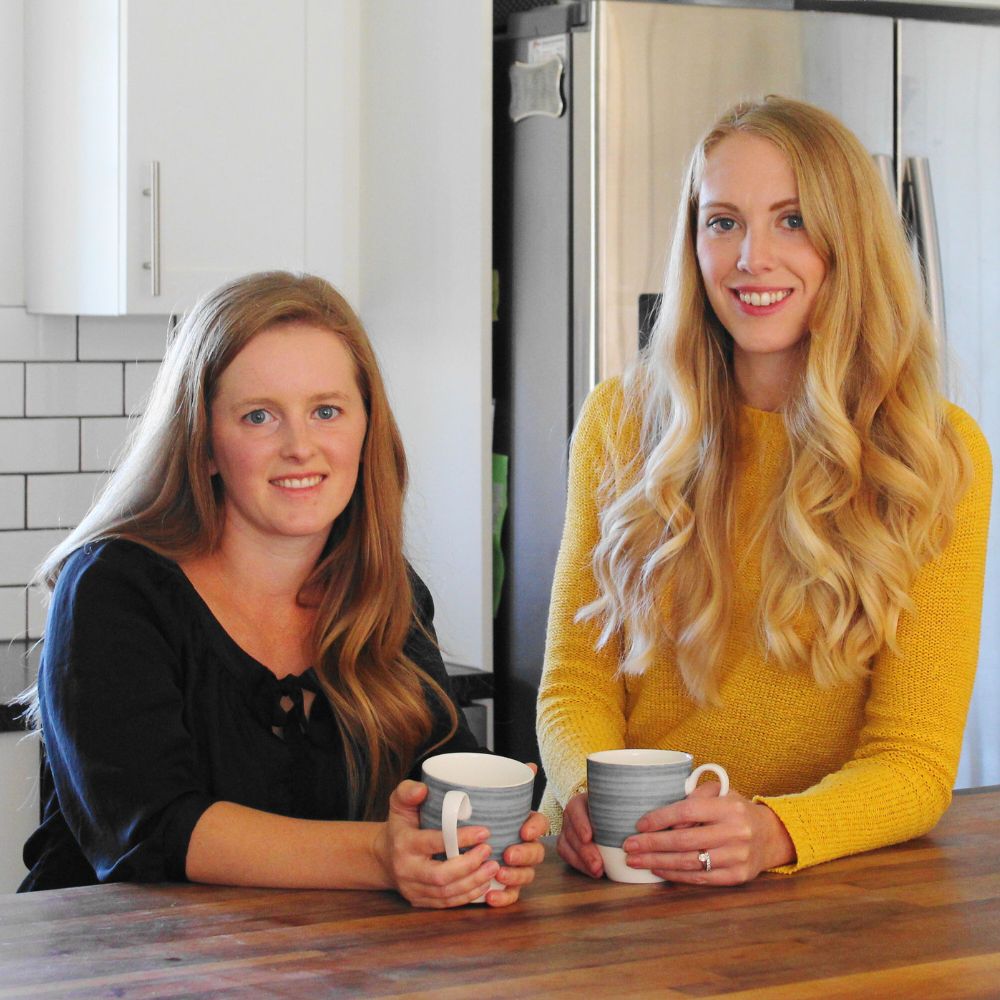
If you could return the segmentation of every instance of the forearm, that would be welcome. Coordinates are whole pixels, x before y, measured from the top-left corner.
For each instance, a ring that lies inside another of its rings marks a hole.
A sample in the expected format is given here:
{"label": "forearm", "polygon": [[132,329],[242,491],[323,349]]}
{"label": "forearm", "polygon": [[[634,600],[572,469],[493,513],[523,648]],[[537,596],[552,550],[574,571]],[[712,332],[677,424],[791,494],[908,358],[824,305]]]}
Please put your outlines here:
{"label": "forearm", "polygon": [[386,889],[395,887],[379,853],[379,837],[384,827],[382,823],[307,820],[285,817],[227,802],[217,802],[202,814],[192,833],[186,858],[186,874],[191,881],[219,884],[288,888]]}

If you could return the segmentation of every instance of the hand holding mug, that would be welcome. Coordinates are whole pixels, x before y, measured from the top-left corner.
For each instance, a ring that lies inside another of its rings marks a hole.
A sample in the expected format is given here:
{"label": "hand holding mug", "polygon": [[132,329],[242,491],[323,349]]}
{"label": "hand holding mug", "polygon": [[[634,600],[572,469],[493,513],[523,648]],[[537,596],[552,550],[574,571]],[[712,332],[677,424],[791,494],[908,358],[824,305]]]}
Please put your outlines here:
{"label": "hand holding mug", "polygon": [[734,885],[750,881],[762,871],[792,862],[795,857],[795,849],[781,821],[767,806],[732,792],[721,798],[716,783],[707,783],[698,787],[686,798],[650,812],[637,823],[638,832],[622,844],[630,864],[672,882],[708,885]]}
{"label": "hand holding mug", "polygon": [[490,864],[497,866],[494,875],[478,896],[465,902],[486,902],[494,906],[507,905],[517,899],[521,888],[534,879],[534,868],[544,857],[544,847],[536,841],[548,830],[547,820],[539,814],[530,811],[535,767],[506,757],[475,753],[451,753],[430,758],[423,763],[422,778],[429,791],[420,808],[420,825],[430,830],[440,830],[448,865],[459,856],[469,829],[485,828],[491,849]]}
{"label": "hand holding mug", "polygon": [[420,829],[419,810],[428,793],[423,783],[405,780],[395,789],[390,797],[388,818],[375,837],[374,852],[390,884],[413,906],[440,908],[459,906],[474,900],[490,887],[492,878],[499,872],[499,865],[491,859],[491,850],[486,842],[490,832],[482,827],[470,826],[458,831],[458,845],[466,852],[444,862],[435,860],[433,856],[443,850],[441,831]]}
{"label": "hand holding mug", "polygon": [[721,784],[719,795],[724,796],[728,790],[728,774],[718,764],[704,764],[692,770],[693,759],[690,754],[679,751],[651,749],[619,749],[592,753],[587,758],[589,819],[606,874],[613,880],[623,882],[660,882],[665,878],[645,862],[648,844],[642,843],[643,850],[630,854],[627,845],[638,830],[659,828],[643,826],[652,814],[680,801],[695,790],[700,775],[706,771],[715,771]]}

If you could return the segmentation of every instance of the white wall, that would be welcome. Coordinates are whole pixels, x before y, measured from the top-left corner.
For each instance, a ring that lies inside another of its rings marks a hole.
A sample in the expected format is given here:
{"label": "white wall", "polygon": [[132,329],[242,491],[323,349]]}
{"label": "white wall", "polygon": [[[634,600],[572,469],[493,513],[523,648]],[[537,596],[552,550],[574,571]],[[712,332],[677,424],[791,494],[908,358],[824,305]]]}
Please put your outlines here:
{"label": "white wall", "polygon": [[362,108],[361,314],[385,368],[392,403],[406,443],[412,480],[407,516],[409,554],[435,595],[439,637],[447,660],[492,669],[490,408],[491,392],[491,235],[492,5],[486,0],[364,0],[362,31]]}

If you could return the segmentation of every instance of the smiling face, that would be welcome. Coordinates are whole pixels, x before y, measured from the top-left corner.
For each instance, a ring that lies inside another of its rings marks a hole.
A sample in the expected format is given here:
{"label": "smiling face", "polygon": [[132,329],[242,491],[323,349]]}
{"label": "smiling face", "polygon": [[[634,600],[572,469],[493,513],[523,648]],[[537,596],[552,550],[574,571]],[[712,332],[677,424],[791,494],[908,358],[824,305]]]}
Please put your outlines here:
{"label": "smiling face", "polygon": [[339,336],[329,330],[303,322],[283,325],[260,332],[245,346],[220,376],[211,406],[211,473],[220,477],[224,488],[224,538],[235,535],[256,541],[305,540],[322,549],[334,520],[344,511],[355,489],[368,420],[352,358]]}
{"label": "smiling face", "polygon": [[733,338],[734,373],[745,398],[756,406],[754,385],[762,380],[770,384],[789,377],[798,365],[798,346],[807,331],[812,307],[826,274],[826,266],[804,229],[795,177],[788,159],[772,142],[757,136],[737,132],[724,137],[708,153],[699,193],[696,249],[705,290],[716,316]]}

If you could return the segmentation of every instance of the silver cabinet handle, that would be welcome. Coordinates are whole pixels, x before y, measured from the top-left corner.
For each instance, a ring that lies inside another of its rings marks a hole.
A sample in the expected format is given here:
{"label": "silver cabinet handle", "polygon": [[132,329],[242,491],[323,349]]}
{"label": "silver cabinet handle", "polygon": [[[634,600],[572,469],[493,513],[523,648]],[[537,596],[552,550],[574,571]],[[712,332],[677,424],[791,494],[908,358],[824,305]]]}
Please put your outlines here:
{"label": "silver cabinet handle", "polygon": [[928,310],[942,340],[946,335],[944,297],[941,258],[929,162],[926,157],[910,157],[906,160],[904,174],[904,216],[915,244],[924,280],[925,297]]}
{"label": "silver cabinet handle", "polygon": [[160,296],[160,182],[159,161],[151,161],[149,186],[143,189],[143,195],[150,199],[150,260],[143,262],[143,269],[151,271],[151,296]]}

